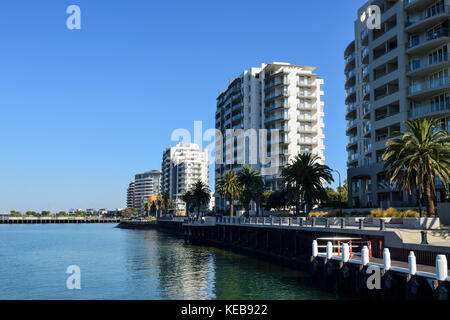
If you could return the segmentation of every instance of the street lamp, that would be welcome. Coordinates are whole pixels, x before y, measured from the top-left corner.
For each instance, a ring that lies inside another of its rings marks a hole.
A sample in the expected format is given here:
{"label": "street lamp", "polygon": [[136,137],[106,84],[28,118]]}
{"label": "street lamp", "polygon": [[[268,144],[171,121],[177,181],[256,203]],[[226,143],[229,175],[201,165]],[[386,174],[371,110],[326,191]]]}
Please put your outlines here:
{"label": "street lamp", "polygon": [[342,192],[341,183],[341,176],[339,171],[332,169],[332,171],[334,171],[338,173],[339,181],[339,202],[340,212],[340,216],[342,216],[342,199],[341,190]]}

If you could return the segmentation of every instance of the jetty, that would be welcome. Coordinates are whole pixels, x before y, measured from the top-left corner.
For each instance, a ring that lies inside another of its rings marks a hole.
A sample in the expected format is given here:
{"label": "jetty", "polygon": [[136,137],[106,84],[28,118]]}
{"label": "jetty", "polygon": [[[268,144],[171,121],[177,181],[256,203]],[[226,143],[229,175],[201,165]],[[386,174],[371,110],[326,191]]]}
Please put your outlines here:
{"label": "jetty", "polygon": [[120,218],[116,217],[58,217],[50,216],[40,217],[25,216],[21,217],[0,217],[0,224],[67,224],[90,223],[116,223],[120,222]]}

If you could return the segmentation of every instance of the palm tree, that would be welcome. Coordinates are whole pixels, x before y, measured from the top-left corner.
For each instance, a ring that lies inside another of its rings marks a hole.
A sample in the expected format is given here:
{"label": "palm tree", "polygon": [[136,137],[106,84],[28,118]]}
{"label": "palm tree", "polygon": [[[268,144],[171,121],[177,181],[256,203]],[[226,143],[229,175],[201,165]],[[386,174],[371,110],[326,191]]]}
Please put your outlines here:
{"label": "palm tree", "polygon": [[199,216],[201,207],[205,206],[209,203],[210,199],[210,191],[208,187],[203,181],[200,180],[195,183],[193,190],[192,188],[192,201],[194,205],[197,209],[197,219]]}
{"label": "palm tree", "polygon": [[240,196],[242,188],[241,187],[237,173],[234,171],[227,171],[218,181],[218,191],[221,195],[226,197],[230,203],[230,216],[233,217],[234,205],[234,200]]}
{"label": "palm tree", "polygon": [[162,202],[164,209],[164,214],[166,214],[167,216],[168,210],[168,209],[171,203],[170,196],[168,192],[164,192],[162,195]]}
{"label": "palm tree", "polygon": [[144,203],[142,207],[144,209],[146,217],[150,215],[150,211],[153,204],[153,201],[151,197],[147,198],[146,198]]}
{"label": "palm tree", "polygon": [[182,201],[185,202],[186,208],[186,213],[189,218],[190,214],[190,206],[193,201],[193,195],[191,191],[188,191],[182,195],[181,198]]}
{"label": "palm tree", "polygon": [[293,198],[296,209],[296,213],[298,216],[300,209],[300,200],[302,200],[306,206],[306,214],[307,216],[314,205],[327,200],[328,199],[324,184],[334,181],[331,168],[325,165],[318,163],[319,157],[310,153],[305,153],[296,156],[294,160],[284,168],[282,170],[283,181],[288,189],[292,188]]}
{"label": "palm tree", "polygon": [[249,166],[245,166],[239,171],[238,176],[239,182],[242,188],[241,199],[240,199],[245,209],[245,212],[248,217],[249,213],[250,207],[250,203],[253,199],[257,205],[258,216],[259,214],[259,208],[264,190],[264,183],[262,177],[258,171],[254,170]]}
{"label": "palm tree", "polygon": [[421,199],[422,190],[424,189],[427,200],[427,211],[429,215],[434,215],[435,211],[433,198],[435,193],[435,183],[436,177],[439,177],[447,188],[449,183],[450,171],[450,137],[447,130],[440,130],[438,121],[430,119],[418,119],[406,122],[409,131],[401,133],[402,137],[390,139],[386,144],[386,149],[383,155],[384,165],[391,182],[396,181],[398,186],[411,194],[419,187],[419,203]]}

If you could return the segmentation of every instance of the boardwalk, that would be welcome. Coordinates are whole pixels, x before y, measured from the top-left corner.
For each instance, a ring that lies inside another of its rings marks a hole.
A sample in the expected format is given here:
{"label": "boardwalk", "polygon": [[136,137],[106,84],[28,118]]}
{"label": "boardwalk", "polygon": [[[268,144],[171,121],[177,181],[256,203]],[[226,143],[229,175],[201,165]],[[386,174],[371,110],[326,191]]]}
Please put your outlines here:
{"label": "boardwalk", "polygon": [[104,217],[2,217],[0,220],[0,224],[67,224],[90,223],[116,223],[120,222],[120,218],[114,217],[110,218]]}

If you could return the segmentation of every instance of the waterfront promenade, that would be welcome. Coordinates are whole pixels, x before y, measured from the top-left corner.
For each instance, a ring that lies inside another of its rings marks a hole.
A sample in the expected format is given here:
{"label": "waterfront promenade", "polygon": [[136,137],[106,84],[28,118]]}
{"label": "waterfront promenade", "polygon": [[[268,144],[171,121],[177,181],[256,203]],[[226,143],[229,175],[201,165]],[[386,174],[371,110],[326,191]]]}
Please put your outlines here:
{"label": "waterfront promenade", "polygon": [[[448,293],[450,289],[450,281],[447,262],[450,256],[450,243],[448,239],[448,230],[439,230],[433,221],[412,219],[398,220],[363,218],[279,218],[269,217],[249,218],[212,217],[202,219],[162,218],[158,220],[158,229],[184,236],[185,240],[193,244],[211,245],[256,255],[274,262],[279,262],[301,270],[310,272],[313,280],[325,288],[366,298],[385,299],[429,299],[448,300]],[[382,276],[381,284],[383,291],[367,291],[366,284],[368,276],[367,271],[370,266],[379,268]],[[369,261],[362,261],[362,251],[364,247],[370,248]],[[344,246],[351,248],[348,257],[344,257]],[[418,240],[404,235],[410,232],[419,236]],[[414,262],[410,258],[412,251],[414,256]],[[427,229],[420,227],[425,223]],[[440,269],[435,268],[439,263]]]}
{"label": "waterfront promenade", "polygon": [[45,217],[33,217],[26,216],[22,217],[4,217],[0,218],[0,224],[64,224],[68,223],[72,224],[83,223],[116,223],[120,222],[120,218],[112,217],[51,217],[53,216]]}

